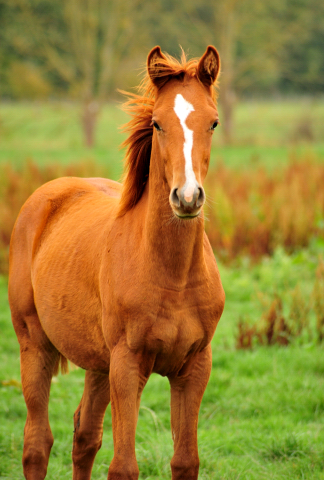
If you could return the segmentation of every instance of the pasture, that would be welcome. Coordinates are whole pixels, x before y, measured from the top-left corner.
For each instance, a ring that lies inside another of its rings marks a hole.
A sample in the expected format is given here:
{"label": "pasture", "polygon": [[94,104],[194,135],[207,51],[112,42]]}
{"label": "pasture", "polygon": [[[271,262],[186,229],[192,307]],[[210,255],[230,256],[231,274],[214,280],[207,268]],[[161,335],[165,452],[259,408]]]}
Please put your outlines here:
{"label": "pasture", "polygon": [[[312,341],[299,345],[295,343],[288,347],[258,347],[251,351],[234,349],[238,317],[245,314],[254,322],[260,318],[261,307],[256,293],[278,291],[284,295],[285,305],[289,306],[289,292],[298,282],[304,293],[309,296],[315,273],[316,257],[314,252],[305,252],[289,257],[279,250],[272,260],[268,259],[253,267],[220,267],[227,298],[226,308],[213,341],[213,371],[201,406],[199,428],[199,442],[201,463],[200,480],[241,479],[324,479],[324,354],[323,347]],[[2,277],[0,292],[1,309],[0,320],[0,360],[2,367],[0,375],[0,479],[22,479],[21,458],[24,426],[26,411],[20,386],[18,345],[11,325],[6,295],[6,279]],[[154,375],[149,381],[143,393],[136,439],[137,454],[142,480],[170,479],[169,462],[172,454],[171,437],[169,425],[169,387],[167,379]],[[77,369],[64,376],[57,376],[52,383],[50,406],[50,420],[55,440],[50,459],[48,474],[50,480],[71,478],[71,454],[74,411],[82,395],[84,371]],[[110,410],[109,406],[105,418],[103,445],[96,458],[93,474],[94,479],[105,479],[113,451]]]}
{"label": "pasture", "polygon": [[[226,307],[213,341],[213,370],[201,407],[198,433],[201,465],[199,478],[203,480],[266,479],[324,479],[324,350],[314,337],[294,340],[288,347],[256,347],[252,350],[236,350],[237,323],[241,317],[252,323],[259,321],[262,315],[261,295],[271,298],[276,294],[282,297],[285,311],[289,310],[292,290],[298,285],[304,297],[310,302],[318,259],[323,253],[323,241],[314,238],[307,249],[302,249],[289,256],[279,247],[273,255],[253,265],[247,257],[242,257],[229,266],[219,264],[226,295]],[[1,106],[0,145],[0,162],[9,162],[19,168],[29,157],[41,165],[79,163],[86,160],[93,162],[115,179],[120,177],[122,153],[117,149],[122,136],[118,134],[118,126],[127,119],[116,107],[107,106],[103,109],[97,132],[97,146],[91,150],[83,148],[77,108],[74,104],[9,104]],[[322,162],[324,158],[323,126],[324,102],[303,101],[244,103],[237,110],[234,144],[229,147],[222,146],[220,132],[216,131],[212,155],[213,162],[222,161],[229,167],[247,170],[263,164],[267,169],[280,168],[288,161],[290,155],[301,156],[307,154]],[[0,479],[22,479],[21,457],[26,410],[20,386],[19,347],[11,324],[7,296],[7,279],[0,277]],[[169,386],[166,379],[153,374],[143,393],[136,439],[136,451],[142,480],[170,479],[169,462],[173,453],[169,423]],[[68,375],[55,377],[51,388],[50,421],[55,440],[50,459],[47,479],[71,479],[71,456],[73,429],[73,414],[82,395],[84,372],[77,368]],[[110,406],[105,417],[103,445],[96,458],[93,479],[105,479],[113,453]],[[314,327],[316,317],[311,310],[310,323]],[[302,120],[308,116],[307,126]]]}

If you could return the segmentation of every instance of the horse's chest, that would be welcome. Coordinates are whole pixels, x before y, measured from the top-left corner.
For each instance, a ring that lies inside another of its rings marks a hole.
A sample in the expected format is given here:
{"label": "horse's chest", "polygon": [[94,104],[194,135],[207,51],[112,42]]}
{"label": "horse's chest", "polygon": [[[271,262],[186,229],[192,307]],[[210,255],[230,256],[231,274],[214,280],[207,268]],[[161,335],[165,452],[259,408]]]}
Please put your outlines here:
{"label": "horse's chest", "polygon": [[157,311],[155,316],[150,317],[148,323],[145,338],[145,344],[147,348],[155,352],[168,354],[172,354],[175,350],[187,352],[191,348],[194,343],[202,342],[206,334],[202,320],[199,315],[198,307],[182,308],[170,310],[164,306],[160,306]]}
{"label": "horse's chest", "polygon": [[198,299],[196,292],[163,290],[142,294],[140,302],[136,302],[135,297],[131,302],[131,297],[125,299],[127,304],[122,307],[120,313],[126,320],[124,327],[129,348],[135,351],[144,351],[156,357],[154,370],[158,373],[166,374],[181,367],[188,356],[205,347],[210,341],[216,328],[217,320],[212,313],[214,309],[212,305],[207,305]]}

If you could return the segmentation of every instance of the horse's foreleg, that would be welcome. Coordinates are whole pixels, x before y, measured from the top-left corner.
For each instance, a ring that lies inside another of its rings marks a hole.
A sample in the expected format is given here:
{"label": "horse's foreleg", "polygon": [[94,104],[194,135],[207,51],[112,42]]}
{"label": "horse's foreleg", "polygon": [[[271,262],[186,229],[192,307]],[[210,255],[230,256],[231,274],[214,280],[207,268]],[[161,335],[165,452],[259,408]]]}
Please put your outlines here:
{"label": "horse's foreleg", "polygon": [[190,360],[179,376],[169,378],[171,387],[171,423],[174,446],[174,455],[171,461],[172,480],[197,480],[198,476],[199,464],[197,437],[198,415],[202,397],[209,379],[211,368],[211,348],[209,346]]}
{"label": "horse's foreleg", "polygon": [[49,456],[51,448],[53,444],[53,438],[49,423],[48,414],[48,405],[51,380],[55,366],[58,360],[58,352],[48,340],[43,332],[38,328],[39,324],[38,318],[35,314],[35,320],[28,319],[28,324],[33,326],[29,329],[25,328],[26,333],[19,337],[20,344],[21,374],[23,393],[27,408],[27,418],[24,433],[23,466],[25,478],[28,480],[43,480],[46,475]]}
{"label": "horse's foreleg", "polygon": [[84,392],[80,403],[74,415],[74,432],[73,451],[72,455],[73,461],[73,480],[89,480],[91,477],[91,473],[96,453],[101,447],[103,428],[103,422],[106,409],[110,399],[109,376],[86,371]]}
{"label": "horse's foreleg", "polygon": [[139,475],[138,467],[135,454],[135,436],[140,398],[143,389],[151,372],[152,366],[146,364],[141,355],[133,353],[128,349],[127,345],[121,343],[116,346],[112,352],[110,368],[110,377],[111,399],[112,421],[114,445],[114,456],[109,469],[108,480],[137,480]]}

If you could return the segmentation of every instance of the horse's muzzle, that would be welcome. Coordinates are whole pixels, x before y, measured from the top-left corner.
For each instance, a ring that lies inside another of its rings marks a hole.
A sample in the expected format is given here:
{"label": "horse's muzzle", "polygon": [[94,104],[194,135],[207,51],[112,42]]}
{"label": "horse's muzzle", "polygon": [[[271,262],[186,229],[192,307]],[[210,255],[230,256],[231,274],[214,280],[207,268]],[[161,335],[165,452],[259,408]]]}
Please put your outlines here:
{"label": "horse's muzzle", "polygon": [[171,206],[174,212],[178,217],[183,218],[191,218],[195,217],[199,214],[201,209],[205,202],[205,193],[203,187],[197,184],[188,195],[188,189],[184,189],[174,188],[172,189],[169,197]]}

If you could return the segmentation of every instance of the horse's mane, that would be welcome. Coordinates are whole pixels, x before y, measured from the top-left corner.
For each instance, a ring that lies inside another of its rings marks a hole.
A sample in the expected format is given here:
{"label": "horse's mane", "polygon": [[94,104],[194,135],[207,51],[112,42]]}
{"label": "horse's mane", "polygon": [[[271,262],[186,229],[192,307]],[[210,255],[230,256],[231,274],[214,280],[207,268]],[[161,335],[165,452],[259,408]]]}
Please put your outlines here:
{"label": "horse's mane", "polygon": [[[120,91],[129,98],[123,105],[123,110],[131,116],[131,120],[122,127],[123,131],[129,133],[128,138],[122,143],[121,147],[127,147],[124,163],[123,185],[118,214],[119,217],[122,216],[135,206],[141,197],[148,179],[150,164],[153,131],[152,116],[155,99],[156,88],[147,72],[140,84],[137,88],[138,94]],[[165,53],[165,58],[159,60],[159,69],[158,76],[162,84],[167,82],[171,78],[177,78],[181,80],[186,76],[192,77],[196,76],[199,60],[195,59],[187,60],[186,55],[182,49],[182,55],[180,61]],[[215,100],[215,89],[212,90],[213,99]]]}

